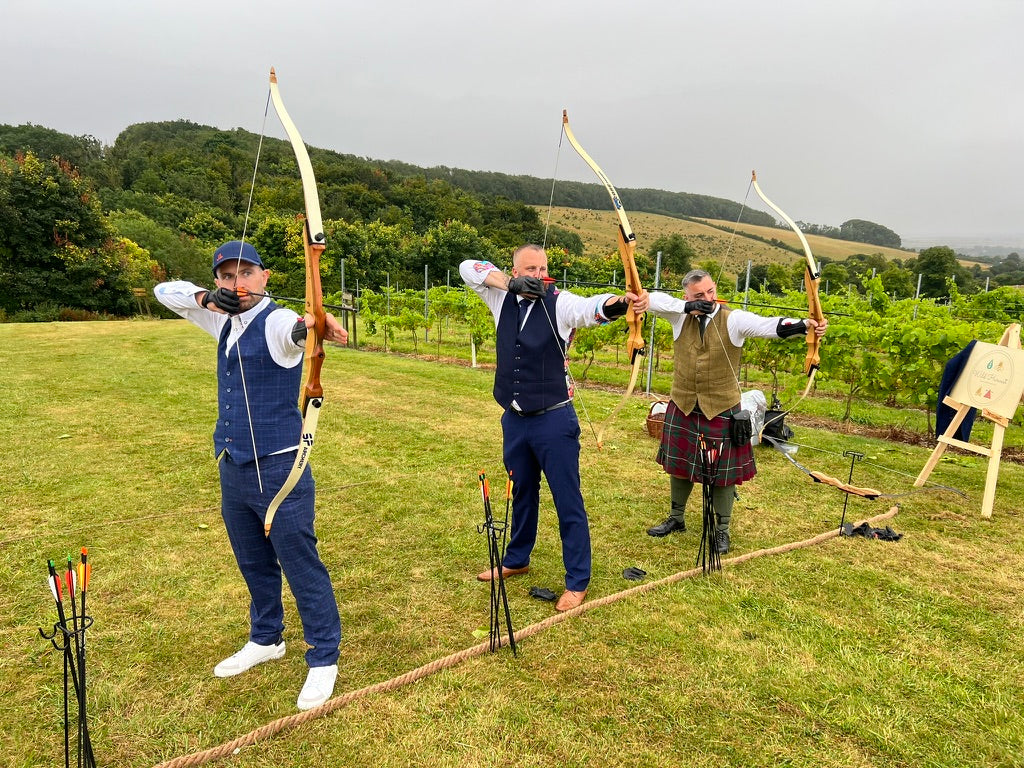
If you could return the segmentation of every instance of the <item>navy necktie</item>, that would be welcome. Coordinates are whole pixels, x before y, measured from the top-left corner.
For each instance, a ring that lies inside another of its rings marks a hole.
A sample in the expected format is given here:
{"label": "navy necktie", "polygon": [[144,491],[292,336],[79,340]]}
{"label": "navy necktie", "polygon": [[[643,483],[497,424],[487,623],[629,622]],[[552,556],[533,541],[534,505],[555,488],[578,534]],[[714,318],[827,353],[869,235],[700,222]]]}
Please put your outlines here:
{"label": "navy necktie", "polygon": [[531,301],[524,299],[518,300],[518,314],[517,331],[521,331],[523,327]]}
{"label": "navy necktie", "polygon": [[700,337],[703,341],[706,327],[710,318],[709,316],[705,315],[698,316]]}

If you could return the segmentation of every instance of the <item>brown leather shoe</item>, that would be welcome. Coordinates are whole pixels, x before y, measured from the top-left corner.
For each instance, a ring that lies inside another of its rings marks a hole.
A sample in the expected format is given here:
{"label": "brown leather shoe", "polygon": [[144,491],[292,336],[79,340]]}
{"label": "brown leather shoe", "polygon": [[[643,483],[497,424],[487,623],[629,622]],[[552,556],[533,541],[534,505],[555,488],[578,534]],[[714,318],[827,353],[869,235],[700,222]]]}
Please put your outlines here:
{"label": "brown leather shoe", "polygon": [[555,609],[560,612],[569,611],[581,605],[584,601],[587,594],[587,590],[577,591],[566,590],[556,603]]}
{"label": "brown leather shoe", "polygon": [[[525,566],[520,568],[510,568],[502,566],[502,574],[503,578],[524,574],[529,572],[529,566]],[[477,580],[483,582],[488,582],[497,578],[497,568],[482,572],[476,576]]]}

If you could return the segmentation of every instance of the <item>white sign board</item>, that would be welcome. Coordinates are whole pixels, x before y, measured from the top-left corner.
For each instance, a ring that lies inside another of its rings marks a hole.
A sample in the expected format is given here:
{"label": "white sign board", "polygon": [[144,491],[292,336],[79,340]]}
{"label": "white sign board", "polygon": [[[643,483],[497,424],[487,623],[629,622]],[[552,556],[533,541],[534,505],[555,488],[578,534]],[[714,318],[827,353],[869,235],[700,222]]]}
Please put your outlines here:
{"label": "white sign board", "polygon": [[1006,419],[1012,419],[1024,391],[1024,350],[979,341],[973,348],[968,362],[949,395],[959,403],[986,410]]}

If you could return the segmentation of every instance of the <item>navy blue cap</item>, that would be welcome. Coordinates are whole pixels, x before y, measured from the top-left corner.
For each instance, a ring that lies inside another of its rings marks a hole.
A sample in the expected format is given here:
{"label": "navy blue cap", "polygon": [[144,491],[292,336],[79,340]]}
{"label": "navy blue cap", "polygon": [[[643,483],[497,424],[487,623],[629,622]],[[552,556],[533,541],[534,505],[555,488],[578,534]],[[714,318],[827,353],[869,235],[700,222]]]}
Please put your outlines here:
{"label": "navy blue cap", "polygon": [[218,267],[226,261],[240,260],[252,263],[265,270],[265,268],[262,261],[255,248],[249,243],[235,240],[227,242],[216,249],[214,253],[212,267],[214,277],[216,277]]}

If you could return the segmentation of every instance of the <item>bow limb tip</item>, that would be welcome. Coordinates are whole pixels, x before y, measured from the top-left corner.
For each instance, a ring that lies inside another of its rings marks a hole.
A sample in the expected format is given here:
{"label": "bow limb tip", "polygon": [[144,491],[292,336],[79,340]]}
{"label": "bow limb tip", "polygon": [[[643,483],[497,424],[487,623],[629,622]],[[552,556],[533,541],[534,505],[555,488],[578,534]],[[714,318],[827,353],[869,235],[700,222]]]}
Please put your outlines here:
{"label": "bow limb tip", "polygon": [[813,471],[809,473],[816,482],[832,486],[843,492],[863,497],[871,500],[875,500],[883,495],[880,490],[868,487],[863,487],[855,486],[845,483],[834,477],[818,471]]}

